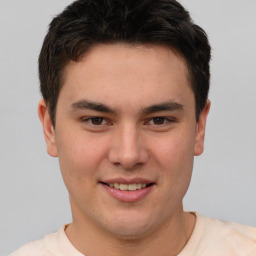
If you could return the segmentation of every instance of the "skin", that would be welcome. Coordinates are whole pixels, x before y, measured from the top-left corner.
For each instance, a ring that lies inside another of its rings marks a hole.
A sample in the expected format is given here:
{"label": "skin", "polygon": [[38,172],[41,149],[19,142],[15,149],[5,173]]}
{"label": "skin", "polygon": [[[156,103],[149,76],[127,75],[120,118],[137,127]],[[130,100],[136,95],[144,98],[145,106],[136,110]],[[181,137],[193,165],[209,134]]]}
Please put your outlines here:
{"label": "skin", "polygon": [[[73,221],[66,229],[66,234],[74,246],[81,252],[87,255],[162,255],[177,255],[184,247],[192,233],[195,223],[195,216],[183,211],[182,201],[190,183],[194,156],[202,154],[206,120],[210,105],[208,101],[196,123],[194,95],[189,84],[187,65],[179,55],[167,47],[147,45],[134,46],[123,44],[95,45],[77,62],[70,62],[66,68],[63,86],[58,99],[56,115],[56,126],[53,127],[44,99],[39,102],[39,114],[43,127],[48,153],[54,157],[58,157],[63,178],[69,192]],[[126,202],[118,200],[109,194],[100,181],[115,179],[146,179],[153,183],[148,194],[141,199],[134,202]]]}

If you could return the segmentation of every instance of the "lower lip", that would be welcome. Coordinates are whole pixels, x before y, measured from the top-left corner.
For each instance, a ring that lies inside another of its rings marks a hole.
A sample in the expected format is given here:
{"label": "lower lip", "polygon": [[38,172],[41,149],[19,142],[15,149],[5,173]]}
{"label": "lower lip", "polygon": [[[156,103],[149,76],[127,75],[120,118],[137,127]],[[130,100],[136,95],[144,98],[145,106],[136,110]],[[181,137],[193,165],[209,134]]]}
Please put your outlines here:
{"label": "lower lip", "polygon": [[153,188],[153,185],[150,186],[145,188],[133,191],[124,191],[113,188],[103,184],[101,184],[106,190],[109,194],[118,200],[124,202],[135,202],[140,200],[146,197],[150,192]]}

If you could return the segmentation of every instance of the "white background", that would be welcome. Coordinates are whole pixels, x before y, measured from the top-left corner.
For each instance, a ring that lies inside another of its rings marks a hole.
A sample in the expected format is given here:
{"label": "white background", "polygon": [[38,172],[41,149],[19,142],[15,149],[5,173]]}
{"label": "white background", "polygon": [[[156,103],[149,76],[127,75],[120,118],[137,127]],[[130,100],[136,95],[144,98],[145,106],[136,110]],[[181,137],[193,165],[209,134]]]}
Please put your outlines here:
{"label": "white background", "polygon": [[[37,103],[40,98],[37,71],[37,59],[48,25],[52,18],[62,10],[72,0],[0,0],[0,158],[0,255],[6,255],[26,242],[42,237],[44,234],[58,230],[61,225],[71,221],[68,197],[60,175],[57,159],[50,158],[46,152],[41,126],[37,117]],[[238,222],[243,224],[256,226],[256,75],[256,0],[214,0],[184,0],[180,1],[189,10],[194,21],[207,31],[213,50],[213,55],[211,67],[212,75],[210,97],[212,104],[207,127],[205,153],[201,156],[196,158],[193,178],[189,191],[184,201],[186,210],[195,210],[204,215],[216,217],[225,220]]]}

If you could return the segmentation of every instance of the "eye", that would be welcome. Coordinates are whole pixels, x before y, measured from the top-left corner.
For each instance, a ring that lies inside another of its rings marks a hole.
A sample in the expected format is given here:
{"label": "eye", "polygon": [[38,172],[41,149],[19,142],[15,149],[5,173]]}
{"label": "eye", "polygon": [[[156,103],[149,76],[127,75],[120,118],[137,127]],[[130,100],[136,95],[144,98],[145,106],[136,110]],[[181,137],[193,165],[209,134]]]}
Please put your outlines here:
{"label": "eye", "polygon": [[165,123],[166,123],[167,119],[166,121],[166,118],[162,117],[156,117],[152,119],[152,123],[156,125],[161,125]]}
{"label": "eye", "polygon": [[102,117],[91,117],[89,118],[85,118],[81,120],[84,122],[86,122],[90,124],[95,126],[106,125],[107,123],[107,121]]}
{"label": "eye", "polygon": [[90,121],[93,125],[102,125],[104,121],[104,119],[100,117],[93,117],[95,118],[91,118]]}
{"label": "eye", "polygon": [[147,122],[147,124],[152,125],[158,125],[156,126],[160,125],[163,125],[168,123],[173,122],[173,120],[168,118],[162,117],[155,117],[151,119]]}

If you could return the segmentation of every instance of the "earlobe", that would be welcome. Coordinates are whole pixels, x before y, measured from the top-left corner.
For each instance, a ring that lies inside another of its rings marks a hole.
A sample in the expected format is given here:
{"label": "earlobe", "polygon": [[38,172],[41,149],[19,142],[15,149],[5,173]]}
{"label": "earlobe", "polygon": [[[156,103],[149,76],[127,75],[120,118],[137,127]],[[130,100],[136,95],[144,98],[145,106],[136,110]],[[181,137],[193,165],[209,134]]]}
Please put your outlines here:
{"label": "earlobe", "polygon": [[204,147],[205,130],[206,126],[206,122],[207,118],[210,108],[211,103],[210,102],[208,99],[207,102],[205,106],[200,115],[197,125],[196,138],[194,151],[194,155],[197,156],[203,153]]}
{"label": "earlobe", "polygon": [[49,155],[53,157],[57,157],[58,155],[56,143],[55,132],[48,110],[46,103],[44,99],[41,99],[38,104],[38,115],[42,125],[45,139],[47,147],[47,151]]}

